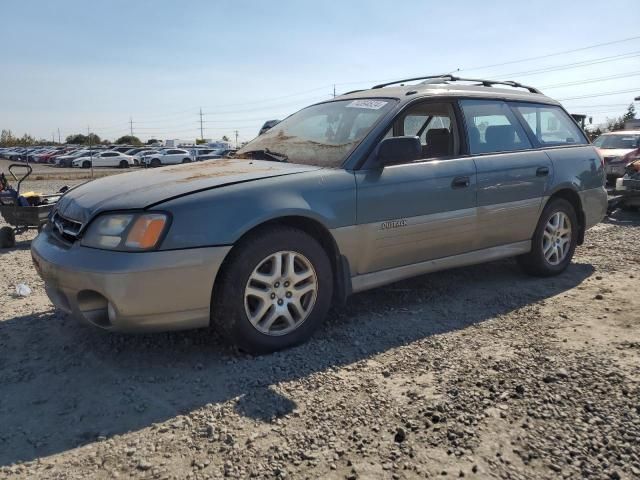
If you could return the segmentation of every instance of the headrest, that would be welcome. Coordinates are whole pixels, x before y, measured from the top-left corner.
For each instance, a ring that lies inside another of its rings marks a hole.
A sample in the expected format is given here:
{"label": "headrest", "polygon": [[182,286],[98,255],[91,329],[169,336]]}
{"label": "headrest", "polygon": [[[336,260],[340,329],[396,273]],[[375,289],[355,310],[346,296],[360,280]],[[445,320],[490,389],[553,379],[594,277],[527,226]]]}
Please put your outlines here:
{"label": "headrest", "polygon": [[485,140],[488,145],[505,146],[510,146],[515,144],[515,128],[511,125],[500,125],[498,126],[490,126],[486,128],[485,135]]}

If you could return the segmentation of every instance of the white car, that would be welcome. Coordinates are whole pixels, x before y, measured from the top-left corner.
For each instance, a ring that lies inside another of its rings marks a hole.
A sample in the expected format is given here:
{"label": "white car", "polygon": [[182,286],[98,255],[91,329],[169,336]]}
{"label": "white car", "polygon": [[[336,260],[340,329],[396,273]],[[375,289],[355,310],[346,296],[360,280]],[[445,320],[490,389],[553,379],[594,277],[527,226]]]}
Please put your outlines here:
{"label": "white car", "polygon": [[134,161],[136,165],[144,165],[145,163],[145,158],[158,153],[160,150],[156,149],[152,149],[150,150],[145,150],[133,155]]}
{"label": "white car", "polygon": [[146,155],[144,158],[144,163],[152,167],[157,167],[163,165],[186,163],[190,163],[192,160],[192,156],[189,151],[182,149],[167,148],[151,155]]}
{"label": "white car", "polygon": [[133,157],[124,154],[116,151],[102,151],[104,152],[97,153],[92,156],[85,156],[73,160],[72,165],[74,167],[90,168],[92,163],[94,167],[111,167],[128,168],[134,165]]}

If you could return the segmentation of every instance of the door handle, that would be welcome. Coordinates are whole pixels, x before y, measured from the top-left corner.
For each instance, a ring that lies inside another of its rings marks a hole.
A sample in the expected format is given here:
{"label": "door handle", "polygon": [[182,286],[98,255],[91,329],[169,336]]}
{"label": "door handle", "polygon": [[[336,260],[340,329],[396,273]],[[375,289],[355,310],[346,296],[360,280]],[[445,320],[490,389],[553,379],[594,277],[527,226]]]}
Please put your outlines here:
{"label": "door handle", "polygon": [[460,176],[454,178],[451,184],[452,188],[456,189],[457,188],[465,188],[469,186],[470,184],[470,178],[466,176]]}
{"label": "door handle", "polygon": [[536,171],[536,176],[540,177],[543,176],[547,176],[549,173],[549,167],[538,167]]}

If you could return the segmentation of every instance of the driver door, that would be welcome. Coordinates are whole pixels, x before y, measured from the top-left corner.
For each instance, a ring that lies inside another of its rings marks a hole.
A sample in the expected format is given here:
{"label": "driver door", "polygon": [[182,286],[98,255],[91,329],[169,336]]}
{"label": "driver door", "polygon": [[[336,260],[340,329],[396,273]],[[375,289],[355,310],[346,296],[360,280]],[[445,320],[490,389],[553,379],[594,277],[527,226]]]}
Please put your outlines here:
{"label": "driver door", "polygon": [[415,135],[421,138],[423,156],[420,160],[408,163],[388,166],[382,169],[356,171],[357,197],[357,220],[363,241],[354,274],[359,275],[455,255],[471,250],[476,232],[476,169],[473,159],[460,157],[460,134],[453,104],[426,102],[415,105],[399,115],[389,136]]}

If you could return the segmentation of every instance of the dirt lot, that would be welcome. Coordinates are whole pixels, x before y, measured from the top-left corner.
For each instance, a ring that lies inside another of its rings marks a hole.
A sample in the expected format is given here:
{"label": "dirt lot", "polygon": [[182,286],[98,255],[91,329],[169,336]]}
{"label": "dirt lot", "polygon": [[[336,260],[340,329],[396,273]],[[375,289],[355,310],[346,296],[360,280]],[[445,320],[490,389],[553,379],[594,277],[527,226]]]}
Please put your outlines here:
{"label": "dirt lot", "polygon": [[[551,280],[524,276],[512,260],[428,275],[354,296],[344,308],[333,310],[326,325],[309,343],[288,351],[256,358],[228,350],[208,331],[136,336],[106,334],[53,311],[30,260],[28,236],[13,250],[0,253],[0,478],[321,478],[338,479],[454,477],[489,478],[639,478],[640,468],[640,214],[620,214],[591,230],[567,272]],[[34,291],[27,299],[14,297],[16,283],[26,282]],[[34,188],[54,188],[55,182],[37,183]]]}

